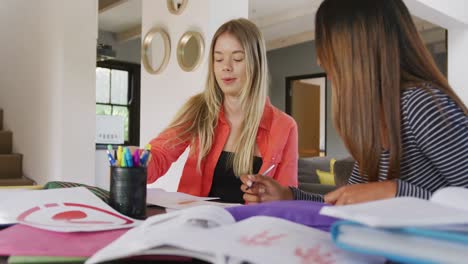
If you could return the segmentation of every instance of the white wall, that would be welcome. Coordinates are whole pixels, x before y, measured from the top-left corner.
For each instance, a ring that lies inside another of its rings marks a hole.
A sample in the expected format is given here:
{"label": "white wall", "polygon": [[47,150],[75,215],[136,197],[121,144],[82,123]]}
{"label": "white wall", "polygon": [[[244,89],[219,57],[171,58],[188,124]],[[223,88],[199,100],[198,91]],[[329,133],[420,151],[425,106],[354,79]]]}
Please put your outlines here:
{"label": "white wall", "polygon": [[[189,1],[188,6],[182,14],[174,15],[168,12],[165,1],[143,0],[142,7],[142,37],[154,26],[163,26],[167,31],[171,40],[171,54],[168,66],[162,74],[156,75],[149,74],[142,67],[141,84],[141,126],[140,131],[141,145],[146,144],[167,126],[177,111],[189,97],[203,90],[207,74],[207,56],[212,36],[217,28],[223,23],[231,18],[248,17],[248,0],[203,0]],[[195,72],[185,72],[177,65],[176,52],[177,43],[183,33],[189,30],[199,31],[205,39],[205,51],[203,63]],[[152,187],[159,187],[169,190],[176,190],[186,157],[185,153],[164,177],[157,181]]]}
{"label": "white wall", "polygon": [[[449,29],[448,34],[448,77],[450,84],[461,98],[464,101],[465,105],[468,105],[468,76],[467,72],[468,64],[468,25],[464,28]],[[465,11],[468,13],[468,10]]]}
{"label": "white wall", "polygon": [[448,76],[449,82],[453,88],[465,103],[468,104],[468,74],[465,73],[468,66],[468,1],[464,0],[405,0],[405,2],[412,13],[434,24],[444,27],[448,30]]}
{"label": "white wall", "polygon": [[53,180],[71,181],[94,184],[95,84],[95,49],[97,34],[97,0],[77,1],[43,0],[39,1],[17,0],[1,0],[0,5],[0,62],[0,107],[4,109],[5,118],[4,122],[5,128],[13,131],[13,151],[23,154],[23,170],[25,175],[35,180],[40,184]]}

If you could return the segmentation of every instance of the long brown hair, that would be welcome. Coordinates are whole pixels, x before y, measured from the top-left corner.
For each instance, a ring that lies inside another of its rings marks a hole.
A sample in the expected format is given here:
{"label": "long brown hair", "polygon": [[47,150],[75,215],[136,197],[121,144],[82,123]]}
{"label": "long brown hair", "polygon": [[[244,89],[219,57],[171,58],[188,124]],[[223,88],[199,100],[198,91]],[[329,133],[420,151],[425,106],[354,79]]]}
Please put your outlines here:
{"label": "long brown hair", "polygon": [[432,57],[421,39],[407,8],[401,0],[355,0],[351,1],[335,0],[325,0],[320,6],[316,15],[316,46],[318,58],[331,79],[334,87],[332,99],[333,119],[335,127],[342,138],[347,149],[359,164],[361,176],[367,175],[369,181],[378,181],[379,160],[383,145],[387,145],[390,155],[390,164],[388,174],[388,179],[398,178],[400,171],[400,160],[402,152],[401,142],[400,97],[403,89],[417,86],[430,92],[428,86],[432,86],[442,91],[450,97],[467,113],[467,108],[450,87],[447,80],[438,69]]}
{"label": "long brown hair", "polygon": [[[268,70],[265,41],[262,34],[256,25],[249,20],[240,18],[228,21],[222,25],[215,33],[211,42],[208,65],[208,73],[205,90],[201,93],[190,98],[178,112],[168,128],[178,130],[176,143],[191,140],[191,151],[198,152],[197,168],[200,169],[202,159],[206,157],[211,149],[213,143],[214,135],[223,101],[224,95],[215,78],[213,65],[214,57],[214,48],[218,37],[224,33],[230,33],[240,42],[245,52],[247,81],[240,94],[243,108],[246,114],[242,125],[242,131],[236,141],[234,148],[235,155],[231,161],[235,175],[249,174],[253,173],[253,161],[257,134],[268,92]],[[174,139],[170,139],[170,143],[174,144]]]}

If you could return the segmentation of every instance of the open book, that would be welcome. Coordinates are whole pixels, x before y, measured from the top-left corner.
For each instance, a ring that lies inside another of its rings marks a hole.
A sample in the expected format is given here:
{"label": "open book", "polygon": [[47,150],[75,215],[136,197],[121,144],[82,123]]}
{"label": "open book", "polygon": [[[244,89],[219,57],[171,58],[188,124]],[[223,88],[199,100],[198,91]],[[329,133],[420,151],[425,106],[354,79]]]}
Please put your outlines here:
{"label": "open book", "polygon": [[378,257],[369,257],[343,251],[334,246],[328,233],[282,219],[264,216],[257,216],[236,222],[230,213],[224,209],[216,206],[199,206],[152,217],[136,228],[132,229],[87,260],[86,264],[97,263],[134,256],[151,255],[161,255],[190,257],[214,263],[239,263],[244,260],[253,263],[383,263],[385,259]]}
{"label": "open book", "polygon": [[326,206],[321,209],[320,214],[352,221],[374,227],[390,227],[427,226],[440,225],[463,224],[468,223],[468,189],[459,187],[446,187],[435,192],[429,201],[411,197],[400,197],[352,205],[340,206]]}
{"label": "open book", "polygon": [[336,222],[331,229],[333,240],[338,247],[356,252],[383,256],[391,260],[399,262],[436,263],[456,263],[465,262],[468,257],[468,189],[451,187],[436,191],[430,201],[413,198],[398,198],[357,205],[329,207],[321,212],[349,220]]}

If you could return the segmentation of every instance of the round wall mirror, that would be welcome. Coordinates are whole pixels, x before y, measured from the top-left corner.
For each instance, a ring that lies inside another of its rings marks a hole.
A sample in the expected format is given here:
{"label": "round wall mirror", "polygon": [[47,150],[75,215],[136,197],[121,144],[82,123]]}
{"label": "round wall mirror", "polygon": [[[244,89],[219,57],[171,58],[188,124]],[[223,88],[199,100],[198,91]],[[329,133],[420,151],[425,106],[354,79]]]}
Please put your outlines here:
{"label": "round wall mirror", "polygon": [[167,6],[170,13],[177,15],[181,14],[187,6],[188,0],[167,0]]}
{"label": "round wall mirror", "polygon": [[181,68],[185,71],[192,71],[196,69],[200,64],[202,60],[204,52],[204,42],[203,38],[199,32],[189,31],[184,34],[179,41],[177,48],[177,56],[178,62]]}
{"label": "round wall mirror", "polygon": [[142,54],[142,58],[145,69],[150,73],[157,74],[163,71],[167,65],[169,60],[170,52],[170,41],[169,36],[165,30],[158,27],[150,30],[146,35],[143,42]]}

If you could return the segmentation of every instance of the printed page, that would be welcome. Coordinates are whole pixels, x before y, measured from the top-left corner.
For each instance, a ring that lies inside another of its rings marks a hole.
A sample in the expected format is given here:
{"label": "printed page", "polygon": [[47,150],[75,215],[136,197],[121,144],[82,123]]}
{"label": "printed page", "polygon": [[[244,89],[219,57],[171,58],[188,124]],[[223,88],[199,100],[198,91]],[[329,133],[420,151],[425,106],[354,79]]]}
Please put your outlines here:
{"label": "printed page", "polygon": [[189,204],[200,201],[202,201],[218,199],[218,197],[200,197],[187,194],[179,192],[166,192],[165,190],[158,188],[147,188],[147,203],[163,207],[176,209],[180,209],[189,207]]}
{"label": "printed page", "polygon": [[461,224],[468,223],[468,212],[454,208],[448,207],[429,201],[421,199],[409,197],[398,197],[395,198],[352,205],[338,206],[326,206],[321,209],[320,214],[353,221],[374,227],[394,227],[394,228],[411,226],[418,227],[436,225]]}
{"label": "printed page", "polygon": [[81,232],[109,230],[127,228],[136,226],[140,221],[129,218],[119,213],[105,203],[84,187],[70,188],[41,190],[12,192],[0,201],[0,224],[20,223],[42,229],[60,232]]}
{"label": "printed page", "polygon": [[461,187],[445,187],[447,188],[440,189],[433,194],[430,201],[436,203],[450,207],[468,211],[468,189]]}
{"label": "printed page", "polygon": [[362,255],[350,253],[343,251],[334,246],[329,233],[285,220],[278,218],[263,216],[252,217],[229,226],[224,226],[205,232],[199,231],[198,237],[202,238],[195,243],[189,240],[174,241],[175,245],[188,249],[196,251],[202,251],[209,248],[221,255],[226,263],[229,263],[230,259],[242,260],[254,263],[296,263],[300,264],[307,263],[384,263],[385,259],[378,257],[370,257]]}
{"label": "printed page", "polygon": [[[178,241],[191,241],[191,243],[200,241],[211,229],[235,223],[234,219],[229,212],[219,207],[213,206],[200,206],[182,210],[180,210],[165,214],[157,215],[147,219],[142,225],[130,230],[118,239],[98,252],[86,261],[87,264],[113,260],[138,255],[147,255],[153,249],[157,250],[158,254],[163,254],[166,252],[159,247],[177,244]],[[212,248],[203,248],[197,251],[197,254],[193,255],[189,251],[185,251],[184,256],[190,256],[197,257],[204,256],[209,257],[214,255]],[[168,251],[167,254],[174,253],[174,251]],[[199,231],[202,231],[201,238]],[[181,250],[185,248],[177,247]],[[216,240],[218,242],[219,236]],[[212,259],[207,261],[214,261]]]}
{"label": "printed page", "polygon": [[167,209],[172,210],[177,210],[189,208],[199,206],[206,205],[215,206],[223,208],[226,208],[236,206],[240,206],[243,204],[233,203],[226,203],[211,201],[189,201],[185,202],[182,202],[177,204],[171,205],[169,206],[171,207],[166,207]]}

